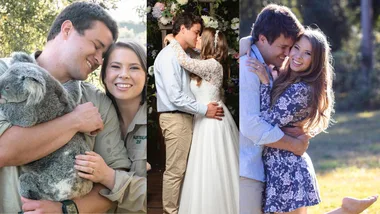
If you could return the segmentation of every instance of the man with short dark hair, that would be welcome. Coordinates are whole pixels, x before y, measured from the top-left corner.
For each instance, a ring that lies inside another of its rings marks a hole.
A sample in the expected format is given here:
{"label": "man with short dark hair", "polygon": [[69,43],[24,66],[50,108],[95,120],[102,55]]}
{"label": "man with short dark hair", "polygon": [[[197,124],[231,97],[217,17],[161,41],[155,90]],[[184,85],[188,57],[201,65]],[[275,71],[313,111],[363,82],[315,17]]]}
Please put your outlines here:
{"label": "man with short dark hair", "polygon": [[[158,54],[154,64],[154,70],[157,93],[157,106],[158,112],[161,112],[159,119],[160,126],[164,137],[166,148],[166,168],[163,177],[163,207],[164,213],[178,214],[180,190],[186,169],[188,156],[192,138],[192,125],[193,114],[199,114],[211,118],[219,119],[223,115],[222,108],[216,103],[210,103],[207,105],[197,102],[190,90],[190,80],[189,73],[182,68],[178,62],[171,44],[169,45]],[[178,14],[173,25],[173,33],[174,37],[184,50],[195,47],[198,37],[202,31],[203,23],[201,18],[189,13]]]}
{"label": "man with short dark hair", "polygon": [[[0,213],[16,213],[22,209],[24,212],[33,211],[44,213],[61,213],[65,210],[69,213],[93,213],[106,212],[112,205],[112,201],[119,201],[118,205],[122,204],[124,208],[136,210],[145,210],[146,184],[145,178],[133,177],[131,173],[121,170],[114,170],[115,175],[114,188],[110,190],[99,184],[95,184],[92,190],[88,195],[61,203],[46,200],[36,201],[23,198],[21,203],[18,188],[19,166],[41,158],[55,151],[64,145],[78,132],[98,134],[94,136],[86,135],[86,141],[95,152],[101,155],[106,163],[114,169],[126,169],[130,167],[130,163],[128,159],[126,149],[122,141],[116,112],[111,102],[106,95],[90,84],[81,82],[82,96],[81,103],[72,112],[50,121],[26,128],[14,126],[0,116]],[[70,80],[85,80],[87,76],[103,63],[103,55],[113,42],[117,40],[118,32],[116,22],[108,15],[104,9],[97,5],[84,2],[77,2],[68,6],[58,15],[51,28],[44,50],[36,52],[34,55],[38,64],[45,69],[60,82],[64,83]],[[123,193],[133,187],[134,192]],[[127,197],[133,198],[135,201],[129,201]]]}
{"label": "man with short dark hair", "polygon": [[262,158],[262,153],[263,145],[290,151],[300,155],[306,151],[309,138],[300,131],[298,131],[301,136],[296,138],[287,135],[277,126],[273,127],[260,117],[260,81],[258,77],[255,73],[249,71],[250,65],[247,64],[250,57],[256,58],[264,65],[269,73],[269,64],[280,67],[285,58],[289,53],[290,49],[298,36],[303,31],[303,27],[288,7],[271,4],[265,7],[258,16],[254,24],[251,37],[252,41],[250,56],[244,56],[240,58],[240,104],[239,108],[241,134],[240,139],[240,214],[257,214],[262,213],[262,197],[265,179]]}

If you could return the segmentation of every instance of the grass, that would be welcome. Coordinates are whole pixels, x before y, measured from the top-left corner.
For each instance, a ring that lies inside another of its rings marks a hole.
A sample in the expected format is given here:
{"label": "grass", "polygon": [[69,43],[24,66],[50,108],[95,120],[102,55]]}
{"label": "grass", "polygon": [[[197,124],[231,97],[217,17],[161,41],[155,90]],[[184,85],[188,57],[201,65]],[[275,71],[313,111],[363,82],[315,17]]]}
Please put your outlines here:
{"label": "grass", "polygon": [[[309,213],[314,214],[320,214],[325,213],[334,209],[340,207],[342,198],[348,196],[359,198],[364,198],[371,195],[380,194],[380,111],[371,111],[373,112],[349,113],[337,113],[334,118],[338,122],[327,130],[330,133],[323,133],[312,139],[308,151],[308,153],[312,159],[316,171],[321,192],[322,203],[309,209]],[[373,214],[380,214],[380,201],[373,205],[364,213]]]}

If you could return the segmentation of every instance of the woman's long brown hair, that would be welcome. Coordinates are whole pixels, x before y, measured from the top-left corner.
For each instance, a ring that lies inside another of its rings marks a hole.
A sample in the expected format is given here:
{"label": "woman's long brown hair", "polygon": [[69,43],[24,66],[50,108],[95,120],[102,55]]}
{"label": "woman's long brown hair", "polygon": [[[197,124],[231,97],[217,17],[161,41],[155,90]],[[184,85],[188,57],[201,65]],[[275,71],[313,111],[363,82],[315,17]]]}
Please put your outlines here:
{"label": "woman's long brown hair", "polygon": [[334,74],[332,63],[332,58],[329,45],[325,35],[319,29],[306,29],[304,33],[298,38],[298,40],[303,37],[309,40],[312,46],[311,61],[310,67],[305,72],[293,72],[290,68],[290,61],[289,59],[284,63],[283,72],[274,83],[273,89],[271,93],[271,100],[272,106],[277,101],[284,92],[291,84],[299,82],[305,82],[310,86],[311,90],[310,102],[309,105],[310,111],[305,124],[307,130],[314,131],[318,133],[327,129],[331,121],[331,115],[334,111],[334,95],[332,85]]}

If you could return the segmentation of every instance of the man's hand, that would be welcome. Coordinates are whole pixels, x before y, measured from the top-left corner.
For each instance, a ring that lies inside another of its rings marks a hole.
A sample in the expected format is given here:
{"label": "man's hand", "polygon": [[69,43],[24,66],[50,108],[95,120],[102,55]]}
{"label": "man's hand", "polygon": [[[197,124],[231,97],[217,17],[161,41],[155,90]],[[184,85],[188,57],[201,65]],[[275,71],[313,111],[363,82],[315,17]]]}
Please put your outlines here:
{"label": "man's hand", "polygon": [[22,197],[21,196],[21,200],[23,204],[22,207],[24,214],[28,214],[47,213],[62,213],[62,205],[60,202],[56,202],[45,200],[33,200]]}
{"label": "man's hand", "polygon": [[90,180],[95,183],[100,183],[107,187],[108,189],[112,190],[114,186],[115,171],[107,165],[102,157],[98,154],[92,151],[87,151],[86,150],[85,155],[78,155],[74,158],[76,158],[74,168],[78,170],[78,175],[83,178],[86,179]]}
{"label": "man's hand", "polygon": [[298,141],[294,144],[292,144],[293,149],[293,153],[296,155],[302,156],[306,151],[308,148],[309,144],[309,140],[311,137],[311,136],[307,134],[304,134],[297,137],[297,139]]}
{"label": "man's hand", "polygon": [[70,114],[72,114],[73,118],[76,123],[78,128],[78,132],[86,133],[90,133],[94,135],[103,130],[104,126],[102,119],[97,107],[94,106],[92,102],[88,102],[77,106]]}
{"label": "man's hand", "polygon": [[302,127],[282,127],[281,129],[284,133],[288,135],[296,138],[300,136],[300,135],[304,135],[305,133],[305,132]]}
{"label": "man's hand", "polygon": [[207,111],[205,116],[209,118],[213,118],[218,120],[222,120],[222,118],[224,115],[224,111],[222,107],[217,104],[219,103],[215,102],[212,102],[207,105]]}

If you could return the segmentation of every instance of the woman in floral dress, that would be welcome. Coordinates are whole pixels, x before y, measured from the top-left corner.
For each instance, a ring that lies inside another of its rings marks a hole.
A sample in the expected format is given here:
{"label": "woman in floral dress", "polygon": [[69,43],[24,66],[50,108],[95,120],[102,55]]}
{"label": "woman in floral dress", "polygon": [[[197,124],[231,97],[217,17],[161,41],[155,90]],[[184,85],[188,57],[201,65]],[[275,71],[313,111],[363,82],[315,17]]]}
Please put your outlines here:
{"label": "woman in floral dress", "polygon": [[[295,126],[297,122],[303,122],[305,130],[309,133],[318,133],[325,130],[328,126],[330,122],[330,116],[333,110],[334,97],[332,89],[333,71],[331,64],[331,55],[329,46],[325,35],[319,30],[308,29],[299,38],[292,48],[289,54],[289,58],[284,63],[283,70],[271,88],[268,75],[265,69],[257,69],[253,71],[259,76],[261,83],[261,110],[262,116],[268,123],[282,127],[289,126],[287,127]],[[288,151],[268,147],[264,147],[263,158],[266,177],[266,187],[264,199],[264,212],[285,213],[306,213],[308,206],[317,205],[320,201],[319,191],[313,165],[310,158],[306,153],[302,156],[298,156]]]}

